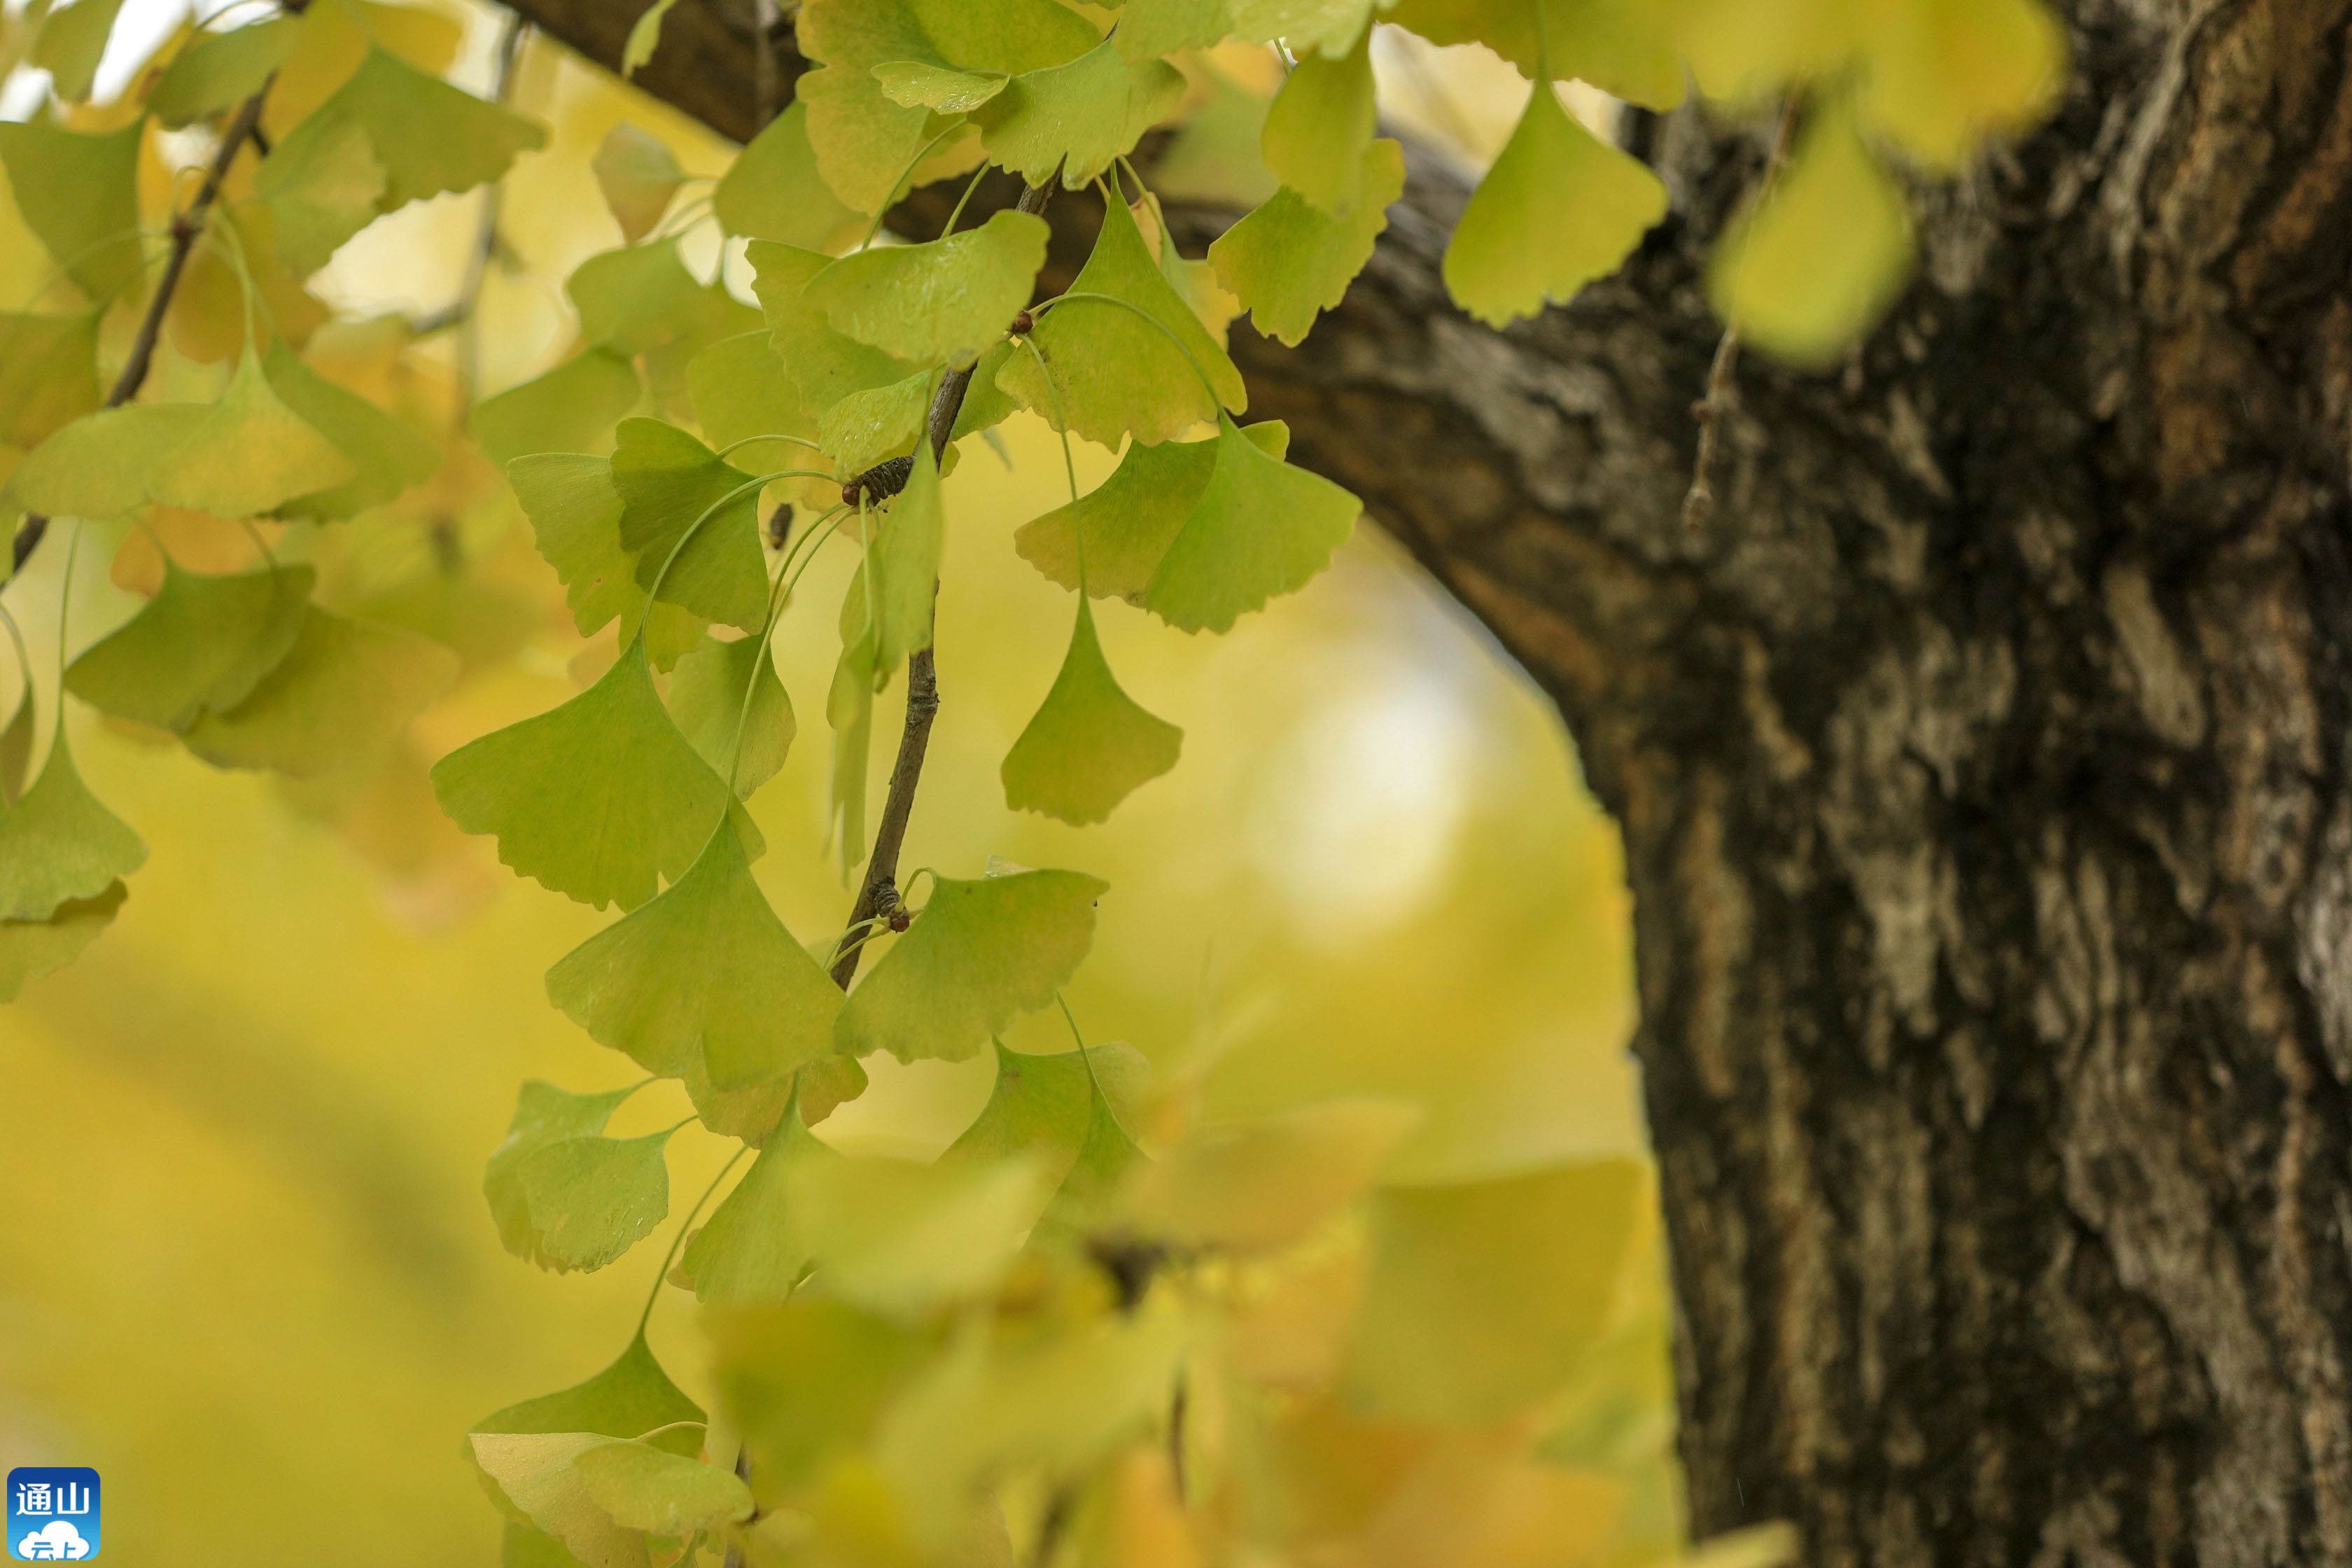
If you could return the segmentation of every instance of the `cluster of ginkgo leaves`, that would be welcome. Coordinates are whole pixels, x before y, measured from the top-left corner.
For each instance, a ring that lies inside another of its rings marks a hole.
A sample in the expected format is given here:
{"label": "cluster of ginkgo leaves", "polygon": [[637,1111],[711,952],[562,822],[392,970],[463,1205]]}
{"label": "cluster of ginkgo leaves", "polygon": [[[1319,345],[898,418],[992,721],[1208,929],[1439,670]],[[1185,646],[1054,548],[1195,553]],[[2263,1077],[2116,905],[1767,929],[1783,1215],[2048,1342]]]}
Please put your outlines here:
{"label": "cluster of ginkgo leaves", "polygon": [[[1196,1124],[1191,1094],[1118,1044],[1016,1055],[999,1041],[1016,1017],[1052,1008],[1087,953],[1107,885],[1079,870],[896,866],[922,751],[903,749],[870,847],[877,700],[904,674],[920,741],[951,476],[969,442],[1019,414],[1122,455],[1107,481],[1013,531],[1014,549],[1073,595],[1067,655],[996,781],[1009,806],[1088,825],[1179,762],[1181,734],[1123,691],[1097,634],[1095,600],[1118,598],[1182,633],[1222,632],[1318,574],[1356,522],[1357,499],[1287,460],[1285,426],[1255,421],[1226,342],[1234,319],[1296,343],[1365,265],[1406,178],[1401,144],[1378,133],[1374,24],[1494,49],[1534,83],[1522,120],[1464,208],[1444,269],[1461,306],[1498,324],[1567,300],[1621,263],[1668,205],[1657,176],[1564,108],[1558,81],[1668,110],[1690,83],[1734,105],[1800,99],[1802,132],[1717,258],[1717,301],[1754,341],[1801,360],[1850,343],[1906,270],[1909,226],[1889,158],[1932,171],[2034,112],[2056,79],[2057,32],[2033,0],[803,0],[793,20],[814,69],[702,200],[663,142],[624,125],[594,160],[621,240],[569,277],[579,339],[555,368],[452,416],[332,380],[311,362],[331,314],[308,280],[381,216],[494,182],[544,137],[530,119],[448,83],[457,29],[432,13],[361,0],[236,7],[173,37],[118,102],[88,104],[121,0],[34,1],[0,47],[48,74],[54,102],[0,135],[16,213],[56,265],[51,284],[0,322],[0,497],[21,549],[151,556],[145,606],[60,663],[43,723],[36,652],[15,636],[24,695],[0,738],[0,997],[69,959],[110,921],[145,849],[75,772],[64,696],[226,767],[341,777],[378,757],[461,672],[446,647],[318,602],[339,528],[395,511],[446,462],[498,462],[583,633],[620,651],[569,701],[455,750],[431,773],[441,807],[521,875],[618,918],[548,972],[549,998],[595,1040],[687,1089],[697,1116],[647,1137],[605,1135],[625,1100],[528,1083],[484,1185],[506,1247],[557,1271],[610,1266],[670,1217],[667,1146],[688,1124],[740,1145],[740,1178],[691,1205],[655,1279],[705,1303],[723,1408],[715,1418],[680,1392],[638,1328],[605,1371],[478,1422],[467,1452],[507,1521],[507,1562],[636,1568],[711,1553],[759,1563],[1555,1563],[1669,1552],[1672,1499],[1626,1496],[1609,1473],[1631,1444],[1625,1337],[1653,1328],[1622,1268],[1649,1221],[1643,1173],[1613,1161],[1437,1187],[1383,1184],[1382,1163],[1410,1124],[1392,1105],[1338,1101],[1251,1123]],[[799,727],[772,638],[823,552],[855,556],[822,708],[833,741],[832,828],[862,912],[842,931],[789,931],[752,875],[763,839],[744,804],[780,770]],[[1146,132],[1233,89],[1206,51],[1273,49],[1287,74],[1252,111],[1269,195],[1191,259],[1134,157]],[[933,1163],[849,1156],[811,1131],[862,1088],[874,1052],[908,1062],[994,1057],[996,1089],[978,1121]],[[915,185],[970,177],[945,234],[914,244],[884,236],[886,215]],[[741,243],[756,306],[686,265],[680,237],[706,222]],[[1084,206],[1097,238],[1067,287],[1042,290],[1053,202]],[[215,534],[253,545],[241,569],[205,571],[173,548]],[[1015,174],[1030,195],[983,217],[968,205],[990,170]],[[647,58],[671,0],[659,0],[629,47]]]}

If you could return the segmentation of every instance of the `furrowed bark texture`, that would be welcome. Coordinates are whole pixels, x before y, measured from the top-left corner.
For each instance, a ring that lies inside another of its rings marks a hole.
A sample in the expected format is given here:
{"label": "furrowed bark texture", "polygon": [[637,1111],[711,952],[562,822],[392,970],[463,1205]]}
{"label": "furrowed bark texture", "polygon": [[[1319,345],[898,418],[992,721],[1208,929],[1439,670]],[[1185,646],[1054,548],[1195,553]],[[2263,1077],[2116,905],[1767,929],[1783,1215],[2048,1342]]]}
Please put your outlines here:
{"label": "furrowed bark texture", "polygon": [[[1923,275],[1884,328],[1834,374],[1798,376],[1744,355],[1703,525],[1684,526],[1700,395],[1718,334],[1699,289],[1707,245],[1759,168],[1769,130],[1670,118],[1654,140],[1677,212],[1621,278],[1508,332],[1472,324],[1444,300],[1437,265],[1461,190],[1420,167],[1369,272],[1297,353],[1234,333],[1255,414],[1290,421],[1295,457],[1349,486],[1559,700],[1597,790],[1623,824],[1635,899],[1644,1065],[1680,1304],[1681,1436],[1696,1530],[1791,1519],[1812,1564],[2352,1564],[2352,549],[2345,489],[2352,431],[2352,0],[2072,0],[2075,79],[2052,122],[1957,183],[1922,189]],[[748,32],[687,0],[646,84],[730,132],[750,112]],[[610,60],[635,5],[530,3],[534,21]],[[660,70],[672,47],[731,73]],[[1221,219],[1179,214],[1190,251]]]}

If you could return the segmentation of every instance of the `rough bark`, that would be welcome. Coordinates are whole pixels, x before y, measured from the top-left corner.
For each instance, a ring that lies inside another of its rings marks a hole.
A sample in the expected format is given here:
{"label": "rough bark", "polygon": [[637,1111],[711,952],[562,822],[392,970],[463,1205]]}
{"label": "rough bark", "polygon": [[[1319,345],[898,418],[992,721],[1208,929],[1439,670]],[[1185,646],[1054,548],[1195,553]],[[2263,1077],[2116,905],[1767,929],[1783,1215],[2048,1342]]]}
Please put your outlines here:
{"label": "rough bark", "polygon": [[[2352,0],[2074,0],[2074,84],[2051,124],[1956,184],[1922,186],[1923,276],[1886,324],[1835,374],[1801,377],[1745,359],[1705,523],[1681,521],[1715,329],[1699,295],[1706,247],[1760,162],[1759,132],[1678,115],[1654,139],[1677,211],[1621,278],[1507,333],[1469,323],[1445,302],[1436,266],[1460,190],[1421,166],[1367,275],[1296,353],[1235,332],[1255,411],[1291,422],[1296,457],[1348,484],[1559,701],[1596,789],[1623,824],[1635,900],[1646,1082],[1675,1263],[1685,1452],[1696,1528],[1792,1519],[1814,1564],[2352,1563],[2352,580],[2345,485],[2352,418]],[[646,82],[725,131],[750,107],[747,29],[687,3],[679,55],[722,63]],[[551,31],[610,60],[628,16],[531,0]],[[1179,216],[1195,245],[1218,215]]]}

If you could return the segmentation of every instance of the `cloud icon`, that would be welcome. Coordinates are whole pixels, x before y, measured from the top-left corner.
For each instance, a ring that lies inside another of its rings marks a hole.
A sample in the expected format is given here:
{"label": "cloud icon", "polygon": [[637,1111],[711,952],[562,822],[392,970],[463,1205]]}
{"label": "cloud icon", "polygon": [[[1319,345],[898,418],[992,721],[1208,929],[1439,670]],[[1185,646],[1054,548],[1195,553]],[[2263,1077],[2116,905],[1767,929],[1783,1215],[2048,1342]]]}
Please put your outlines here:
{"label": "cloud icon", "polygon": [[37,1531],[28,1533],[17,1543],[16,1555],[23,1561],[79,1561],[89,1555],[89,1544],[71,1522],[58,1519]]}

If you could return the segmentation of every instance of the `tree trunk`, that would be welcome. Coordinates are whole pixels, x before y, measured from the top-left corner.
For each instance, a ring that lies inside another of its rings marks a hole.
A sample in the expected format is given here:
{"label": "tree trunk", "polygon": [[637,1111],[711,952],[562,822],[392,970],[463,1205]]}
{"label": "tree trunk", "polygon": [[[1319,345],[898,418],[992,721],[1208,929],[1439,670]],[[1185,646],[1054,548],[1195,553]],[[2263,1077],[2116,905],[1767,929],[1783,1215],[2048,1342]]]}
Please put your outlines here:
{"label": "tree trunk", "polygon": [[[1958,182],[1920,187],[1923,276],[1888,322],[1835,374],[1800,377],[1747,357],[1721,426],[1713,514],[1685,525],[1700,397],[1718,338],[1699,286],[1709,241],[1759,169],[1762,139],[1678,114],[1652,138],[1677,210],[1621,278],[1507,333],[1472,324],[1444,300],[1437,267],[1460,188],[1421,164],[1367,275],[1297,353],[1234,334],[1255,413],[1291,422],[1294,457],[1350,486],[1559,700],[1595,787],[1623,825],[1635,900],[1645,1079],[1674,1258],[1685,1454],[1695,1530],[1793,1520],[1811,1564],[2352,1564],[2352,558],[2344,485],[2352,424],[2352,0],[2074,0],[2074,81],[2052,123]],[[730,24],[685,5],[680,56],[742,62],[647,79],[722,129],[748,103],[749,55],[691,42]],[[597,18],[630,4],[522,6],[593,52]],[[1223,215],[1175,215],[1193,251]]]}

